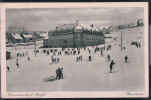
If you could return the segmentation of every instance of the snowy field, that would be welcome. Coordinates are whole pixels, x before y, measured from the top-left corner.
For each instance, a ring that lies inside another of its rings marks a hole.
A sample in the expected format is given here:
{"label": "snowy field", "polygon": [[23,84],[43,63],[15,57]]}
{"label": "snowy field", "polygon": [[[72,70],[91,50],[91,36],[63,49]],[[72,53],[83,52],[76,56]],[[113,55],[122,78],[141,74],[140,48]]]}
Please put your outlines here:
{"label": "snowy field", "polygon": [[[102,47],[105,45],[112,45],[112,49],[108,51],[107,50],[103,51],[104,56],[100,55],[100,51],[94,53],[94,47],[88,47],[85,51],[82,48],[79,55],[69,55],[71,56],[65,55],[63,51],[61,56],[56,55],[54,58],[60,57],[60,63],[56,63],[52,64],[51,59],[52,53],[47,57],[45,53],[41,53],[45,48],[37,48],[41,51],[35,56],[34,51],[34,45],[32,49],[27,47],[25,49],[20,47],[16,49],[13,47],[8,49],[11,53],[12,59],[7,60],[7,64],[10,68],[10,70],[7,74],[7,92],[30,92],[35,91],[33,92],[59,91],[139,91],[144,90],[144,39],[143,35],[145,34],[142,27],[137,28],[122,30],[110,34],[114,37],[118,37],[116,41],[112,40],[106,44],[99,45],[98,47]],[[55,72],[58,67],[63,69],[64,79],[57,80],[49,82],[50,81],[44,82],[44,78],[48,78],[51,76],[56,76],[56,72]],[[110,54],[112,61],[113,59],[116,63],[114,67],[114,73],[109,73],[110,69],[109,64],[110,66],[110,61],[107,61],[107,55]],[[16,53],[28,52],[28,56],[20,57],[18,57],[18,61],[21,66],[17,69],[16,62]],[[123,33],[123,46],[127,48],[121,52],[120,44],[120,40],[121,32]],[[134,41],[139,41],[141,45],[141,48],[138,48],[130,43]],[[82,61],[76,62],[76,57],[82,55],[83,57]],[[129,62],[126,64],[124,58],[127,54]],[[92,62],[88,61],[88,57],[90,54],[92,57]],[[88,48],[91,50],[91,54],[88,53]],[[30,62],[26,59],[29,56],[30,58]],[[58,51],[61,51],[61,48],[58,48]],[[136,38],[140,36],[142,38]]]}

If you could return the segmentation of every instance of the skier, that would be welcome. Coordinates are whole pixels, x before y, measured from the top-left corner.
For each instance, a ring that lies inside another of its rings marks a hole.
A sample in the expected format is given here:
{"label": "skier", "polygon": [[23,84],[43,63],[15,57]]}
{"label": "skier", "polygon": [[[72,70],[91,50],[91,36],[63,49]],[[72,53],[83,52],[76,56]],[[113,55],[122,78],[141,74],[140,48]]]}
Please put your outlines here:
{"label": "skier", "polygon": [[28,61],[30,61],[30,58],[28,56]]}
{"label": "skier", "polygon": [[56,71],[56,79],[60,78],[59,77],[59,72],[60,68],[59,67]]}
{"label": "skier", "polygon": [[9,69],[10,69],[8,65],[7,68],[7,69],[9,73]]}
{"label": "skier", "polygon": [[89,54],[91,54],[91,51],[89,49]]}
{"label": "skier", "polygon": [[61,51],[60,50],[59,55],[61,55]]}
{"label": "skier", "polygon": [[82,60],[82,54],[81,56],[81,62]]}
{"label": "skier", "polygon": [[78,56],[76,60],[78,63],[79,59]]}
{"label": "skier", "polygon": [[128,58],[126,54],[125,59],[125,63],[127,63]]}
{"label": "skier", "polygon": [[140,49],[141,45],[140,42],[138,42],[138,46]]}
{"label": "skier", "polygon": [[110,73],[112,73],[113,65],[116,63],[112,60],[110,64]]}
{"label": "skier", "polygon": [[89,61],[91,61],[91,56],[89,56]]}
{"label": "skier", "polygon": [[52,63],[54,63],[54,59],[52,57]]}
{"label": "skier", "polygon": [[81,56],[77,57],[80,59],[78,60],[81,60]]}
{"label": "skier", "polygon": [[78,49],[78,54],[80,54],[80,51]]}
{"label": "skier", "polygon": [[19,65],[18,62],[16,64],[18,69]]}
{"label": "skier", "polygon": [[59,58],[57,58],[57,62],[59,63]]}
{"label": "skier", "polygon": [[110,61],[110,55],[108,53],[107,59],[108,57],[108,61]]}
{"label": "skier", "polygon": [[61,79],[63,79],[63,68],[61,68]]}
{"label": "skier", "polygon": [[101,49],[101,56],[103,56],[103,53]]}
{"label": "skier", "polygon": [[49,51],[47,51],[47,55],[49,55]]}
{"label": "skier", "polygon": [[60,81],[62,74],[62,72],[60,68],[59,67],[58,74],[58,78]]}

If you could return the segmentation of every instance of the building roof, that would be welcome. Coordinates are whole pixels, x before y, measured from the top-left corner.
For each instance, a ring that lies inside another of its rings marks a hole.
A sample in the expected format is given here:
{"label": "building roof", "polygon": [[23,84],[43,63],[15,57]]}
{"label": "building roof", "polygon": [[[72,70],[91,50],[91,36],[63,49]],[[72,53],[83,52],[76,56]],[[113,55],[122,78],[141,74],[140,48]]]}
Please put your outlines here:
{"label": "building roof", "polygon": [[61,25],[56,28],[58,31],[61,30],[66,30],[69,29],[67,30],[76,29],[82,29],[86,30],[99,31],[99,30],[96,26],[92,25],[84,24],[78,23],[75,23],[71,24],[67,24]]}
{"label": "building roof", "polygon": [[23,34],[23,37],[26,38],[32,38],[32,35],[30,34]]}
{"label": "building roof", "polygon": [[82,29],[95,31],[99,31],[97,27],[93,25],[84,24],[80,24],[74,29]]}
{"label": "building roof", "polygon": [[61,25],[57,27],[57,30],[68,30],[66,29],[70,30],[76,28],[78,25],[78,23],[74,23],[72,24],[67,24]]}
{"label": "building roof", "polygon": [[47,37],[48,35],[48,33],[37,33],[42,37]]}
{"label": "building roof", "polygon": [[108,26],[104,25],[106,26],[102,26],[99,28],[100,30],[107,29],[110,27]]}
{"label": "building roof", "polygon": [[12,36],[16,39],[24,39],[19,35],[21,34],[13,33],[12,32]]}

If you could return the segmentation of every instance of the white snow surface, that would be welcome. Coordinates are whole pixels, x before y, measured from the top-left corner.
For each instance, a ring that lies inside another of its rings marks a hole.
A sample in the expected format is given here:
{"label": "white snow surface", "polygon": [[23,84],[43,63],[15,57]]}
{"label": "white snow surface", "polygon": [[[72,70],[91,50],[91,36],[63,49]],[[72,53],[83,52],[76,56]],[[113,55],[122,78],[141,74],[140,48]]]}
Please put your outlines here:
{"label": "white snow surface", "polygon": [[[10,72],[7,72],[7,92],[35,92],[68,91],[140,91],[144,90],[145,85],[144,80],[145,75],[144,74],[144,39],[143,35],[145,34],[142,27],[140,28],[136,28],[128,30],[124,30],[111,33],[111,36],[118,37],[116,43],[115,41],[105,44],[107,48],[108,44],[112,45],[112,49],[108,51],[103,51],[104,56],[100,56],[100,51],[94,53],[94,47],[86,47],[92,50],[89,55],[87,48],[85,52],[82,48],[80,55],[69,55],[71,56],[64,55],[63,51],[61,56],[54,56],[54,58],[60,57],[60,63],[51,64],[51,54],[47,57],[45,53],[41,53],[45,48],[37,48],[41,51],[35,56],[34,52],[34,48],[28,48],[10,49],[12,58],[13,59],[7,60],[7,64],[10,68]],[[50,82],[44,82],[44,78],[48,78],[51,76],[56,76],[55,72],[58,67],[63,69],[64,79],[57,80]],[[108,62],[106,58],[109,53],[112,61],[112,58],[116,63],[114,67],[114,73],[109,73],[109,69],[110,61]],[[17,53],[24,53],[27,51],[29,55],[24,57],[18,57],[18,61],[20,65],[20,68],[17,68],[15,62],[17,57],[16,56]],[[120,41],[121,31],[123,34],[123,46],[127,48],[121,52],[121,48],[119,47]],[[141,48],[137,48],[133,45],[131,45],[131,41],[139,41],[141,44]],[[76,62],[76,57],[81,55],[83,56],[83,60],[79,62]],[[129,63],[124,63],[124,57],[127,55],[129,58]],[[88,56],[91,55],[92,57],[92,62],[88,61]],[[30,56],[30,61],[26,60],[28,56]],[[62,48],[57,48],[59,52]],[[99,47],[103,47],[104,45],[99,45]],[[138,39],[137,37],[142,37]],[[49,50],[51,48],[47,48]]]}

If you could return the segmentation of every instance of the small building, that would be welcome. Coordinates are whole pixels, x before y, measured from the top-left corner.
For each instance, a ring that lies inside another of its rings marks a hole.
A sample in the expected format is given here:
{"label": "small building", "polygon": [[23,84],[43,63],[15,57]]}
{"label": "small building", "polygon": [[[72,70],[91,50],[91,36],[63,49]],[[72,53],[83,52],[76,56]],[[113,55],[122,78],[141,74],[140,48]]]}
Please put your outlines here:
{"label": "small building", "polygon": [[49,42],[48,44],[49,40],[48,42],[49,38],[48,36],[44,38],[43,41],[43,47],[48,47],[48,46]]}
{"label": "small building", "polygon": [[45,42],[43,42],[44,44],[42,45],[49,47],[80,47],[89,46],[93,46],[105,43],[105,37],[103,33],[99,31],[99,29],[95,26],[93,24],[91,25],[76,23],[72,23],[74,24],[67,24],[61,25],[56,27],[56,29],[50,32],[49,33],[49,38],[47,43],[46,41],[48,40],[42,40]]}
{"label": "small building", "polygon": [[144,26],[143,19],[138,19],[137,24],[137,26]]}
{"label": "small building", "polygon": [[101,26],[99,30],[104,34],[109,34],[110,32],[110,30],[108,26],[106,24],[105,26]]}
{"label": "small building", "polygon": [[23,37],[25,43],[26,42],[33,42],[35,40],[35,36],[34,38],[33,35],[28,33],[24,33],[20,35]]}
{"label": "small building", "polygon": [[11,57],[11,52],[7,51],[6,52],[6,60],[10,59]]}
{"label": "small building", "polygon": [[40,40],[45,38],[48,37],[48,33],[46,32],[35,32],[35,34],[34,34],[37,39]]}
{"label": "small building", "polygon": [[6,42],[19,43],[23,42],[23,38],[21,37],[19,33],[6,33],[6,39],[7,41]]}

